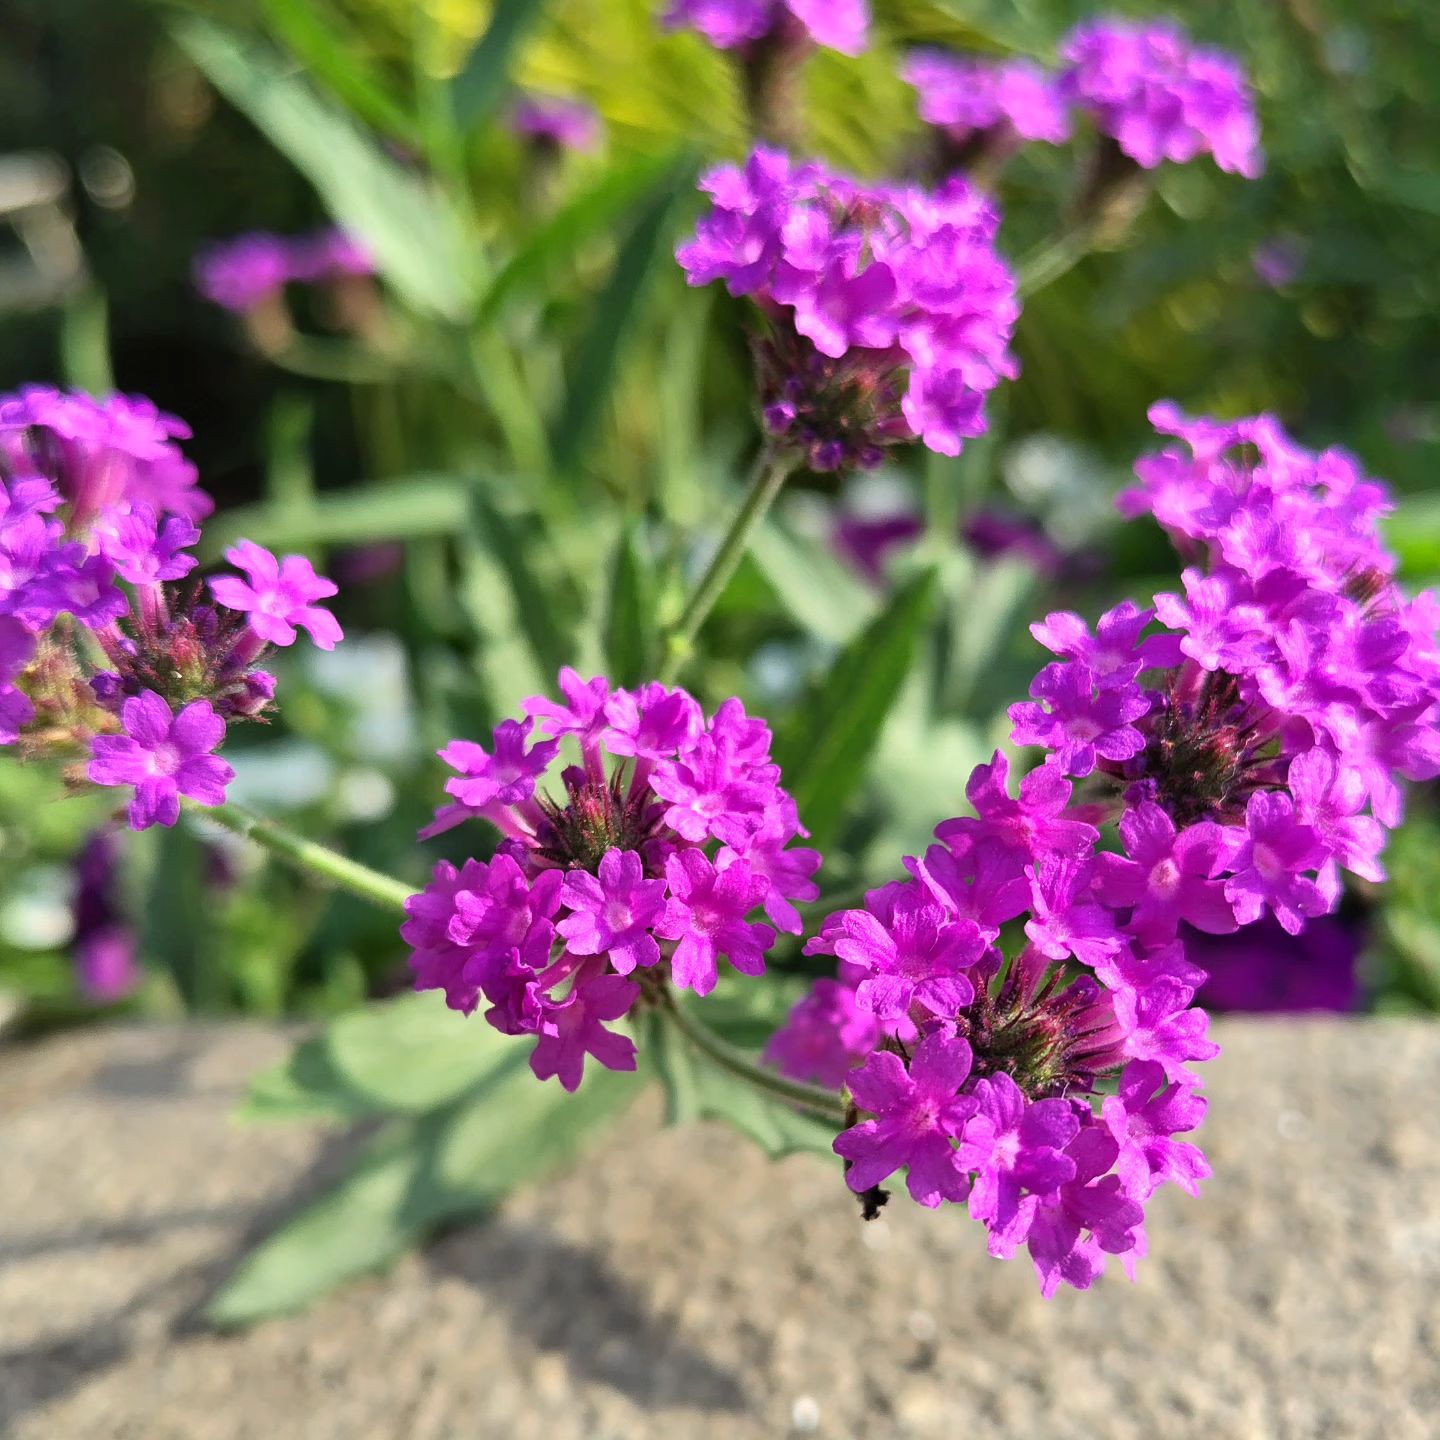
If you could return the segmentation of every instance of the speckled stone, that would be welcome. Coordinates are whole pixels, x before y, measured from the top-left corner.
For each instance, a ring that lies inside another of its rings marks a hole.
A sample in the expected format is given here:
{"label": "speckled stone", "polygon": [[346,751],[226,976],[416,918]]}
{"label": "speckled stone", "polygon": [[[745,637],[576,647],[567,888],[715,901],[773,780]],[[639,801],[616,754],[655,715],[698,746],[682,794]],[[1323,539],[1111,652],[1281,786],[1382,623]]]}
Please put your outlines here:
{"label": "speckled stone", "polygon": [[622,1124],[610,1146],[550,1185],[516,1194],[491,1224],[465,1229],[298,1315],[235,1336],[207,1331],[196,1313],[248,1242],[344,1163],[350,1140],[315,1128],[239,1128],[227,1116],[248,1075],[284,1053],[284,1036],[256,1027],[94,1030],[0,1053],[0,1433],[15,1440],[490,1440],[732,1440],[807,1435],[892,1440],[1188,1440],[1434,1440],[1440,1417],[1440,1026],[1394,1021],[1221,1025],[1206,1143],[1217,1172],[1200,1201],[1167,1193],[1152,1211],[1152,1253],[1135,1287],[1117,1276],[1092,1293],[1041,1301],[1027,1265],[988,1260],[979,1230],[958,1214],[929,1214],[899,1201],[867,1228],[825,1163],[798,1157],[773,1168],[724,1128],[661,1132],[644,1104]]}

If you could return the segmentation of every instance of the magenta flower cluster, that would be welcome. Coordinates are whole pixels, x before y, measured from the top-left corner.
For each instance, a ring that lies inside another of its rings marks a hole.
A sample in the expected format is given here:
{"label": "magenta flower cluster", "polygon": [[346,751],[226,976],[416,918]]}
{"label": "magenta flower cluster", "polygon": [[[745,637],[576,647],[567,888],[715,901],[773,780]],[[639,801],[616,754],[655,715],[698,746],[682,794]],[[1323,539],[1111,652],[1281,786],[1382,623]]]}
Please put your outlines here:
{"label": "magenta flower cluster", "polygon": [[211,504],[174,440],[189,433],[182,423],[140,399],[116,396],[105,401],[35,386],[0,399],[0,743],[31,753],[89,757],[82,773],[94,785],[131,787],[131,828],[175,824],[182,796],[206,805],[222,804],[233,771],[217,754],[229,721],[259,717],[274,699],[274,677],[257,667],[268,644],[289,645],[301,625],[326,649],[341,637],[336,621],[313,603],[336,592],[297,556],[281,562],[247,541],[227,553],[249,576],[213,579],[213,604],[190,576],[197,563],[191,552]]}
{"label": "magenta flower cluster", "polygon": [[205,298],[227,310],[243,313],[281,294],[288,283],[317,284],[349,277],[374,275],[375,259],[361,240],[341,229],[326,229],[290,238],[266,232],[251,232],[211,246],[197,255],[192,273],[197,291]]}
{"label": "magenta flower cluster", "polygon": [[[1128,1269],[1143,1251],[1143,1204],[1166,1181],[1191,1191],[1208,1170],[1199,1150],[1178,1139],[1204,1114],[1192,1065],[1216,1053],[1194,997],[1206,974],[1187,959],[1186,936],[1226,936],[1267,916],[1291,935],[1338,904],[1343,870],[1377,881],[1386,828],[1400,821],[1399,781],[1440,775],[1440,610],[1434,596],[1402,597],[1377,527],[1388,497],[1346,453],[1304,451],[1270,418],[1189,421],[1167,404],[1150,414],[1159,432],[1180,440],[1136,465],[1140,484],[1120,498],[1126,515],[1153,514],[1188,561],[1183,592],[1115,606],[1092,631],[1078,615],[1057,611],[1031,630],[1057,658],[1038,673],[1028,701],[1012,707],[1013,742],[1048,752],[1012,796],[1003,755],[975,769],[966,791],[974,815],[943,822],[925,855],[905,861],[911,877],[869,893],[864,908],[832,915],[808,949],[838,957],[839,978],[819,983],[769,1045],[768,1058],[791,1076],[849,1089],[858,1119],[835,1143],[856,1192],[868,1192],[902,1168],[917,1202],[966,1201],[999,1257],[1027,1247],[1045,1290],[1090,1284],[1113,1253]],[[1120,848],[1101,848],[1101,826],[1114,822]],[[1000,945],[1019,926],[1024,944]]]}
{"label": "magenta flower cluster", "polygon": [[862,54],[868,43],[870,18],[867,0],[672,0],[662,22],[670,28],[693,28],[719,49],[744,51],[759,44],[796,37],[850,56]]}
{"label": "magenta flower cluster", "polygon": [[1224,52],[1194,45],[1179,26],[1169,21],[1142,23],[1102,18],[1078,25],[1061,44],[1062,67],[1053,73],[1026,59],[994,61],[928,49],[914,53],[902,75],[918,91],[920,117],[961,147],[978,138],[996,137],[1009,144],[1025,139],[1061,145],[1071,136],[1071,107],[1080,109],[1133,163],[1150,170],[1165,161],[1185,162],[1210,153],[1221,169],[1253,178],[1264,168],[1253,97],[1239,61]]}
{"label": "magenta flower cluster", "polygon": [[1165,161],[1186,162],[1208,153],[1220,168],[1252,179],[1262,173],[1263,161],[1253,96],[1240,63],[1226,52],[1194,44],[1181,27],[1170,21],[1136,22],[1112,18],[1084,22],[1062,44],[1062,93],[1091,116],[1097,127],[1140,167],[1151,170]]}
{"label": "magenta flower cluster", "polygon": [[[556,1077],[570,1091],[580,1084],[587,1055],[613,1070],[635,1068],[635,1044],[606,1026],[646,1003],[660,1003],[667,985],[705,997],[715,988],[722,958],[743,975],[761,975],[777,929],[799,934],[802,926],[793,902],[815,899],[819,853],[793,844],[804,833],[770,756],[770,731],[732,698],[707,718],[690,694],[653,683],[630,691],[565,670],[560,675],[561,702],[538,696],[525,702],[525,719],[501,722],[488,749],[460,739],[439,753],[457,773],[425,839],[474,818],[488,822],[502,838],[492,859],[438,864],[429,887],[409,902],[405,927],[417,989],[442,989],[451,1008],[470,1014],[484,998],[488,1022],[504,1033],[536,1036],[530,1064],[538,1078]],[[540,787],[547,773],[559,780],[554,794]],[[579,764],[561,762],[566,746],[574,746]]]}
{"label": "magenta flower cluster", "polygon": [[1071,137],[1069,109],[1057,78],[1035,62],[1022,58],[988,61],[938,50],[919,50],[910,56],[901,72],[904,80],[918,91],[920,117],[960,147],[977,137],[1001,132],[1014,139],[1063,144]]}
{"label": "magenta flower cluster", "polygon": [[766,427],[798,448],[818,471],[879,464],[886,446],[919,438],[932,449],[951,456],[986,429],[985,398],[1003,380],[1019,373],[1008,345],[1019,310],[1012,273],[994,248],[999,216],[993,205],[956,177],[934,193],[912,186],[867,186],[830,172],[817,163],[793,164],[784,154],[760,147],[743,168],[719,167],[701,179],[713,205],[677,256],[692,286],[723,280],[732,295],[752,297],[761,320],[755,343]]}

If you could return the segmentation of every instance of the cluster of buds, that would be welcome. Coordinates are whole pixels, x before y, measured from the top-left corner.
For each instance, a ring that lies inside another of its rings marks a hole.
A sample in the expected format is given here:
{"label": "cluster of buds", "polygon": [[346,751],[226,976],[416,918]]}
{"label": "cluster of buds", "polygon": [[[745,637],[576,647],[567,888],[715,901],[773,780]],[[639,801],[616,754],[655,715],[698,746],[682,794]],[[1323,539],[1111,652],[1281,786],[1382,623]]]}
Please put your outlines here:
{"label": "cluster of buds", "polygon": [[175,441],[189,431],[146,401],[118,396],[105,400],[33,386],[0,400],[0,744],[17,746],[24,757],[72,761],[72,780],[134,788],[128,816],[133,829],[175,824],[181,797],[218,806],[233,772],[216,754],[230,722],[261,719],[274,699],[275,677],[259,667],[270,645],[291,645],[300,625],[325,649],[342,636],[334,617],[314,603],[336,593],[300,556],[281,560],[245,541],[226,554],[247,576],[219,575],[204,585],[192,578],[199,525],[213,507]]}

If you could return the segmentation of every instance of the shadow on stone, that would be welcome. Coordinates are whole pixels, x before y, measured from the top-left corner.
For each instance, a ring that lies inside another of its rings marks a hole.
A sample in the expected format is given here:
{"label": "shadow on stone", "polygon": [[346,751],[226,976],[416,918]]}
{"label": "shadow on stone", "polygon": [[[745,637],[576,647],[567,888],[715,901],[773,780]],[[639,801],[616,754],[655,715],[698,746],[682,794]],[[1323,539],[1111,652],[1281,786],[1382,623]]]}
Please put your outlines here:
{"label": "shadow on stone", "polygon": [[607,1385],[646,1409],[679,1406],[709,1411],[738,1412],[747,1408],[747,1398],[738,1377],[688,1345],[670,1320],[650,1314],[643,1300],[595,1254],[535,1228],[497,1222],[457,1231],[435,1243],[425,1255],[433,1273],[463,1279],[507,1311],[514,1329],[540,1351],[562,1354],[576,1379]]}

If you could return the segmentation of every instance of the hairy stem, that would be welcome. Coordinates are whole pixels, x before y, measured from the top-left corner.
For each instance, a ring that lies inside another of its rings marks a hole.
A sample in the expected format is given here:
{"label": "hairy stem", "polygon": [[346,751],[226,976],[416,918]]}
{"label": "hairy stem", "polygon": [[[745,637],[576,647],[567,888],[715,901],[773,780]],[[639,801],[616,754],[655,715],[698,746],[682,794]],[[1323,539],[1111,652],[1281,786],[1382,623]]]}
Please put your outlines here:
{"label": "hairy stem", "polygon": [[846,1119],[846,1103],[840,1094],[823,1088],[791,1080],[756,1064],[743,1052],[731,1045],[686,1011],[667,993],[661,1002],[661,1012],[690,1043],[718,1066],[757,1089],[787,1103],[834,1123],[838,1129],[844,1128]]}
{"label": "hairy stem", "polygon": [[347,858],[328,848],[299,836],[277,822],[255,814],[233,803],[217,808],[210,808],[186,802],[187,813],[202,817],[265,848],[294,868],[339,887],[379,908],[403,915],[406,901],[417,892],[405,883]]}
{"label": "hairy stem", "polygon": [[799,463],[796,452],[767,444],[758,458],[743,501],[721,543],[679,618],[666,631],[661,677],[665,683],[673,683],[691,653],[696,636],[742,561],[754,532],[774,504],[784,484]]}

